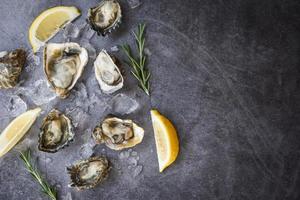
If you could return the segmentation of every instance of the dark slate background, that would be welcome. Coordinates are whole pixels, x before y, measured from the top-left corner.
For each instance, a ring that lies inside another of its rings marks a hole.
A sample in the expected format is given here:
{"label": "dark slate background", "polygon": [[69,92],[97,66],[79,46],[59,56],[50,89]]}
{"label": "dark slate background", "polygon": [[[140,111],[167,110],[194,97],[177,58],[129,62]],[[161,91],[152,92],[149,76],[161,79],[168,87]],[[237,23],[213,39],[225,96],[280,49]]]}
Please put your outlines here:
{"label": "dark slate background", "polygon": [[[133,118],[145,127],[146,133],[143,143],[133,149],[139,153],[143,171],[136,179],[127,174],[119,175],[113,170],[107,181],[93,190],[78,192],[67,187],[68,179],[65,170],[65,165],[74,162],[78,149],[81,144],[79,140],[57,154],[49,155],[35,150],[34,155],[41,157],[50,156],[53,162],[49,164],[40,163],[39,167],[51,183],[60,183],[59,195],[63,200],[69,192],[73,199],[192,199],[273,200],[300,200],[300,102],[300,65],[299,60],[300,34],[300,1],[254,0],[227,1],[223,0],[179,0],[175,1],[161,0],[144,0],[141,7],[131,10],[125,0],[121,2],[124,14],[124,21],[119,29],[106,38],[94,37],[91,42],[99,50],[131,40],[130,31],[142,21],[147,23],[147,45],[151,53],[148,66],[152,74],[152,95],[150,100],[141,93],[143,108]],[[88,8],[94,6],[99,1],[63,0],[59,1],[35,0],[0,0],[0,50],[6,50],[22,47],[28,48],[27,33],[30,22],[44,9],[58,5],[74,5],[82,10],[83,15],[79,21],[84,20]],[[48,199],[39,191],[39,187],[26,172],[17,156],[17,151],[13,150],[0,160],[0,199]],[[180,141],[180,153],[176,162],[161,175],[158,171],[153,134],[149,114],[150,107],[157,108],[174,122],[178,130]],[[128,89],[136,90],[135,82],[128,73]],[[91,120],[96,119],[88,127],[92,129],[100,115],[90,113]],[[28,134],[37,139],[39,123]],[[91,69],[80,81],[85,82],[92,74]],[[107,150],[112,158],[117,159],[118,153]],[[124,55],[119,51],[118,56],[124,59]]]}

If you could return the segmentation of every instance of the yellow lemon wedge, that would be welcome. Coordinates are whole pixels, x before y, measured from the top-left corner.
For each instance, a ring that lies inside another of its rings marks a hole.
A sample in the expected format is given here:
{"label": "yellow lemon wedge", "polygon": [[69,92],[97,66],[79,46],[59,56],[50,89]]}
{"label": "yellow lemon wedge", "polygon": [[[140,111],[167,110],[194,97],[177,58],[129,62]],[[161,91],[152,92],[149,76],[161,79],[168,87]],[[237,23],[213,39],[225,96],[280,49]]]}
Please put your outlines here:
{"label": "yellow lemon wedge", "polygon": [[66,6],[58,6],[46,10],[44,11],[37,17],[35,19],[32,23],[29,29],[29,40],[32,47],[34,53],[38,51],[40,47],[41,47],[50,39],[55,36],[56,33],[67,24],[69,23],[81,15],[80,10],[73,6],[68,7]]}
{"label": "yellow lemon wedge", "polygon": [[6,154],[9,150],[15,146],[18,142],[26,133],[31,127],[39,115],[41,111],[41,108],[36,108],[31,110],[30,110],[20,115],[11,122],[3,131],[0,136],[0,157],[1,157]]}
{"label": "yellow lemon wedge", "polygon": [[175,128],[171,122],[167,118],[162,115],[156,110],[151,110],[152,125],[153,125],[154,132],[156,144],[157,153],[159,165],[159,171],[161,172],[175,161],[179,152],[179,143],[177,133]]}

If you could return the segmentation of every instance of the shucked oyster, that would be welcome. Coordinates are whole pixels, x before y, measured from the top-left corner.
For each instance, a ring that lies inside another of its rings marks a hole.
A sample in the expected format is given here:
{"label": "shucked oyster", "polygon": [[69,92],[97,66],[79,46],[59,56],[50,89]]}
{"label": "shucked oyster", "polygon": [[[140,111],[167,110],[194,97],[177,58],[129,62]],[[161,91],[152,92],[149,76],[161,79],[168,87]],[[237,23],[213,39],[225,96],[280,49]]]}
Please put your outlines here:
{"label": "shucked oyster", "polygon": [[58,96],[62,98],[66,98],[68,96],[70,91],[74,86],[81,75],[85,66],[88,61],[88,55],[87,50],[81,47],[76,43],[60,43],[62,44],[54,43],[48,43],[44,50],[44,70],[48,80],[54,89]]}
{"label": "shucked oyster", "polygon": [[47,116],[43,121],[40,134],[39,135],[39,150],[47,152],[54,153],[65,146],[68,145],[69,142],[73,140],[74,136],[73,128],[72,125],[71,120],[59,111],[55,109],[53,109]]}
{"label": "shucked oyster", "polygon": [[99,36],[100,34],[104,36],[108,33],[109,33],[119,25],[121,21],[121,17],[122,17],[120,4],[115,0],[104,0],[97,6],[89,9],[88,14],[88,18],[87,20],[90,25],[92,29],[96,31]]}
{"label": "shucked oyster", "polygon": [[144,130],[136,124],[131,120],[127,119],[123,120],[116,117],[107,117],[103,122],[96,126],[92,134],[93,137],[97,143],[104,143],[110,148],[114,150],[121,150],[125,148],[129,148],[134,146],[142,141],[144,134]]}
{"label": "shucked oyster", "polygon": [[88,189],[95,187],[98,184],[106,179],[108,175],[110,169],[108,160],[104,157],[92,157],[90,158],[85,160],[81,160],[72,166],[67,168],[67,170],[70,175],[71,183],[68,185],[71,187],[75,187],[79,190]]}
{"label": "shucked oyster", "polygon": [[96,78],[100,86],[101,90],[105,93],[112,93],[122,88],[124,80],[122,75],[118,67],[115,63],[116,63],[116,60],[112,57],[104,50],[102,50],[97,57],[94,63],[94,66]]}
{"label": "shucked oyster", "polygon": [[18,82],[20,74],[25,63],[26,59],[26,53],[24,50],[20,49],[16,49],[16,50],[9,52],[5,52],[7,51],[0,52],[0,88],[11,88],[16,86]]}

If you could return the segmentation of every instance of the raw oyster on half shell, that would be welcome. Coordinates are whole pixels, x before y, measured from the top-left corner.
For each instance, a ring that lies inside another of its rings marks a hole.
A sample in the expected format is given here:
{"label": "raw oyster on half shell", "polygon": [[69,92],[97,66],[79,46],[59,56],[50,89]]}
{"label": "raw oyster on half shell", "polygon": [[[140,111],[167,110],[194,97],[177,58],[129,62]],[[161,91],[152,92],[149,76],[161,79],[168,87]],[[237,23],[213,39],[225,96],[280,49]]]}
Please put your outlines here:
{"label": "raw oyster on half shell", "polygon": [[117,0],[104,0],[100,2],[98,6],[89,9],[88,14],[88,16],[87,20],[90,25],[92,29],[96,31],[98,35],[102,35],[104,36],[109,33],[119,25],[121,21],[122,16],[121,9],[120,5]]}
{"label": "raw oyster on half shell", "polygon": [[98,144],[103,143],[104,143],[110,148],[114,150],[121,150],[125,148],[129,148],[134,146],[142,141],[144,134],[144,130],[136,124],[131,120],[129,119],[125,119],[123,120],[119,118],[115,117],[107,117],[104,121],[97,125],[94,130],[92,134],[92,136]]}
{"label": "raw oyster on half shell", "polygon": [[47,152],[54,153],[69,144],[69,142],[73,140],[74,136],[73,127],[70,119],[65,115],[59,111],[55,109],[53,109],[46,117],[43,121],[42,124],[41,131],[39,135],[39,147],[38,145],[39,150]]}
{"label": "raw oyster on half shell", "polygon": [[106,157],[101,157],[95,156],[97,157],[91,157],[88,159],[77,161],[73,166],[69,167],[67,167],[67,170],[70,176],[71,182],[69,185],[71,187],[75,187],[79,190],[89,189],[94,187],[98,184],[104,181],[107,177],[110,170],[109,163]]}
{"label": "raw oyster on half shell", "polygon": [[50,43],[45,46],[44,53],[44,70],[48,81],[55,91],[58,96],[62,98],[66,98],[69,94],[70,91],[74,86],[81,75],[88,61],[88,55],[87,50],[76,43],[70,43]]}
{"label": "raw oyster on half shell", "polygon": [[114,92],[122,88],[123,86],[124,80],[122,75],[117,65],[116,64],[116,59],[108,54],[104,49],[99,53],[94,63],[94,66],[96,78],[99,84],[102,91],[109,94]]}
{"label": "raw oyster on half shell", "polygon": [[26,52],[22,49],[16,49],[16,50],[9,52],[6,51],[0,52],[0,89],[3,88],[7,89],[8,88],[12,88],[16,86],[19,80],[19,77],[21,73],[23,67],[26,61]]}

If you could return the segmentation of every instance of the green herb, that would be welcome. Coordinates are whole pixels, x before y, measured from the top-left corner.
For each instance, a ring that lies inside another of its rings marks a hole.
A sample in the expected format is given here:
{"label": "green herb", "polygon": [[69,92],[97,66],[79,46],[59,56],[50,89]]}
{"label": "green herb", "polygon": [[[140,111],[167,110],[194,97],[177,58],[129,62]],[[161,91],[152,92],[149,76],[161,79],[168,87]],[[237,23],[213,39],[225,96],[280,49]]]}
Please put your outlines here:
{"label": "green herb", "polygon": [[136,41],[138,56],[133,56],[132,53],[130,46],[127,44],[122,45],[122,48],[126,54],[129,60],[128,65],[130,65],[133,69],[131,72],[134,76],[139,82],[139,86],[148,96],[150,93],[150,86],[149,81],[150,77],[150,73],[146,67],[145,68],[146,60],[146,56],[144,55],[145,35],[144,37],[145,24],[139,24],[138,27],[138,31],[133,33]]}
{"label": "green herb", "polygon": [[24,164],[27,170],[32,176],[40,185],[42,188],[42,192],[49,196],[51,200],[57,200],[57,193],[54,187],[50,186],[42,177],[37,169],[32,163],[30,149],[25,150],[27,151],[21,152],[20,153],[20,157],[24,162]]}

